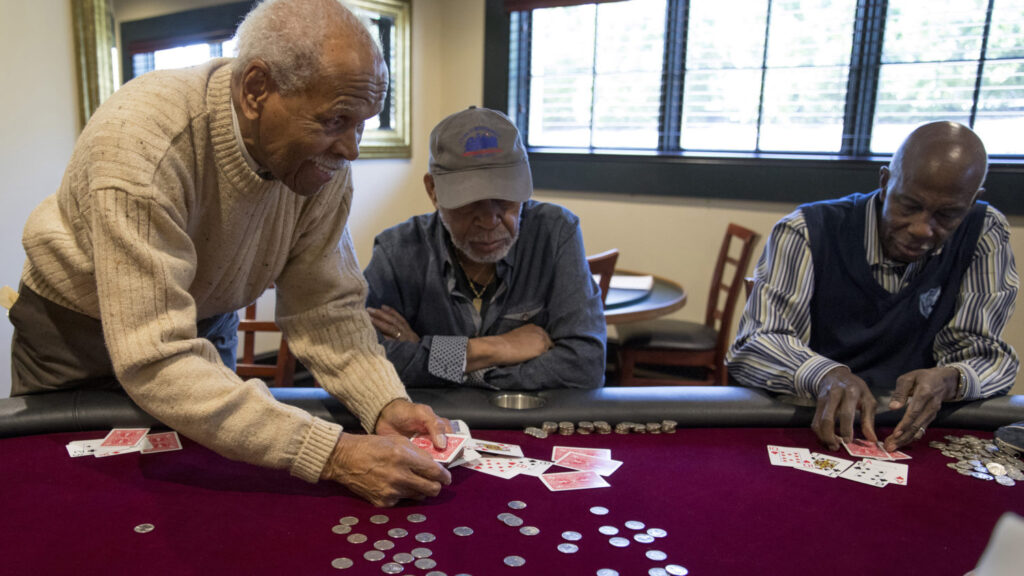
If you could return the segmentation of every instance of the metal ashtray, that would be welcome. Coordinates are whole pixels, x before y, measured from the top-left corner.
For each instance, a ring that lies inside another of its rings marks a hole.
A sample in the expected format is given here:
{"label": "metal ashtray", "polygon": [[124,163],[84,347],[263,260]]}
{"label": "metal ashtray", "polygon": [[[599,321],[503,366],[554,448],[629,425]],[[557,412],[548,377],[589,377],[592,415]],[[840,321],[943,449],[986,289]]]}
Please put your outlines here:
{"label": "metal ashtray", "polygon": [[502,393],[492,397],[491,404],[500,408],[516,410],[526,410],[540,408],[547,402],[541,397],[534,395],[522,393]]}

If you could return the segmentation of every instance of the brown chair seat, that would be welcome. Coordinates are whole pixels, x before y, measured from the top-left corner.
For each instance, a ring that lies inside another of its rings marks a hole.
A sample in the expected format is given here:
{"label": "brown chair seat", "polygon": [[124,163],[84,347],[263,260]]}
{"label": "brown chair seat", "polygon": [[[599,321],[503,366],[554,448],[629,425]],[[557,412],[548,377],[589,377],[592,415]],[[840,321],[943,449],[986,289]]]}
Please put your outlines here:
{"label": "brown chair seat", "polygon": [[619,339],[623,346],[652,348],[689,351],[709,350],[715,347],[718,333],[715,329],[696,322],[677,320],[653,320],[648,322],[638,323],[634,326],[627,324],[618,327]]}

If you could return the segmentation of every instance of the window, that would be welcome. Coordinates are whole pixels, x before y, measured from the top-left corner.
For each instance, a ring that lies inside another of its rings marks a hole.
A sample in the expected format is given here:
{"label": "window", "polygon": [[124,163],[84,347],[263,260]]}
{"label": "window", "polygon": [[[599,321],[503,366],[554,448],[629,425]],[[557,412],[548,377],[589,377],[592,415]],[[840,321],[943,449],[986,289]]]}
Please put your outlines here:
{"label": "window", "polygon": [[716,0],[628,0],[516,12],[511,15],[508,107],[533,151],[689,155],[716,154],[863,157],[891,153],[913,127],[930,120],[951,119],[977,129],[993,156],[1024,157],[1024,36],[1024,0],[755,0],[739,3]]}

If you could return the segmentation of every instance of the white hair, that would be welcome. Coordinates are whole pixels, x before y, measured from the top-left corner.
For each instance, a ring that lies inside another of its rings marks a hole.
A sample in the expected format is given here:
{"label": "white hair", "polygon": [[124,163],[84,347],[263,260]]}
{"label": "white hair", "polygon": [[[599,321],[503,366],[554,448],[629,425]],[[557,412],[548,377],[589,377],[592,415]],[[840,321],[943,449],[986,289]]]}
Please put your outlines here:
{"label": "white hair", "polygon": [[271,76],[282,94],[293,94],[306,89],[321,70],[323,46],[327,41],[342,35],[351,37],[356,43],[371,46],[377,57],[382,58],[378,42],[373,37],[365,23],[338,0],[262,0],[244,19],[236,31],[237,51],[233,72],[236,78],[241,75],[249,64],[255,60],[262,60],[269,67]]}

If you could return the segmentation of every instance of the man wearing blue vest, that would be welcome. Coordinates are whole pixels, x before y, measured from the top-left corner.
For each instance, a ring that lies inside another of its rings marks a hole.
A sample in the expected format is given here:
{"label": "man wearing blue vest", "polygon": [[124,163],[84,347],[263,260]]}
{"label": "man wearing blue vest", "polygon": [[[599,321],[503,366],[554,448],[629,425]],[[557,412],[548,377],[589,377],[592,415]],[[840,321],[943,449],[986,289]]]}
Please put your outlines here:
{"label": "man wearing blue vest", "polygon": [[1006,394],[1014,383],[1020,360],[1001,335],[1012,313],[1019,285],[1005,215],[979,199],[987,170],[987,157],[983,143],[971,129],[953,122],[936,122],[921,126],[910,134],[881,173],[878,191],[804,205],[775,225],[755,272],[755,285],[727,360],[730,373],[740,384],[816,399],[817,407],[812,426],[822,444],[832,450],[853,439],[855,414],[860,411],[862,432],[868,440],[877,441],[874,428],[875,392],[892,393],[889,409],[907,411],[883,445],[890,452],[921,437],[943,403],[971,400]]}

